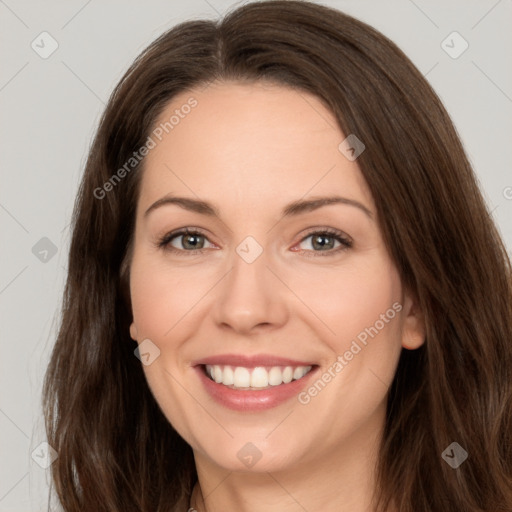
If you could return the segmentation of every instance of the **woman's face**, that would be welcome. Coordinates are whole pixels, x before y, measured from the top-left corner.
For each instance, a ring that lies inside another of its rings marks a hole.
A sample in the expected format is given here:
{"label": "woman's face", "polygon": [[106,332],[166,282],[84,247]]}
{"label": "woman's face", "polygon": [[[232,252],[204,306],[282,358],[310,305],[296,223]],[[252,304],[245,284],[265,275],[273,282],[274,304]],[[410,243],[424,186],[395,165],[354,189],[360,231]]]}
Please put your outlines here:
{"label": "woman's face", "polygon": [[156,124],[141,183],[130,275],[133,321],[129,333],[139,343],[148,384],[167,419],[194,450],[196,461],[230,470],[275,471],[307,464],[321,464],[336,454],[353,454],[379,436],[384,420],[386,398],[402,347],[417,348],[423,341],[422,326],[413,301],[403,291],[398,273],[386,250],[377,221],[374,203],[352,152],[338,149],[347,135],[341,133],[333,116],[316,97],[287,88],[261,84],[218,83],[176,96]]}

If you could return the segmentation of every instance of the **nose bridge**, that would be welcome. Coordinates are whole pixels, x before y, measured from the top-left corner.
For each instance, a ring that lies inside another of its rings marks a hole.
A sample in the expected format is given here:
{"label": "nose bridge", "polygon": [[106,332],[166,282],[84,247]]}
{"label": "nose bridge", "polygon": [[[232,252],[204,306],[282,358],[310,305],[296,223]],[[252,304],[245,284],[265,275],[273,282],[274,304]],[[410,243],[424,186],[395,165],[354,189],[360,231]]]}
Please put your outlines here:
{"label": "nose bridge", "polygon": [[227,325],[238,331],[248,331],[257,325],[268,324],[281,325],[286,319],[286,309],[283,299],[282,293],[278,290],[279,284],[267,267],[271,264],[269,260],[269,254],[252,236],[248,236],[236,247],[231,259],[231,270],[223,281],[221,291],[221,295],[216,302],[216,322]]}
{"label": "nose bridge", "polygon": [[232,288],[231,292],[234,293],[256,297],[259,293],[265,293],[265,283],[267,280],[265,274],[269,272],[266,267],[269,263],[266,251],[255,246],[254,242],[248,241],[243,241],[237,246],[232,259],[232,269],[228,280]]}

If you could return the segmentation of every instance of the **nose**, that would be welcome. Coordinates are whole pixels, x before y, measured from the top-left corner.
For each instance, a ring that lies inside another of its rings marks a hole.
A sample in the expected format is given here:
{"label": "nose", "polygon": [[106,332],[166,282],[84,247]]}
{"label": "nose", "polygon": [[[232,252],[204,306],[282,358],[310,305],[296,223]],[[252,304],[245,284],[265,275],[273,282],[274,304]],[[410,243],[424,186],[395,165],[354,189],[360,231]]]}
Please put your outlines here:
{"label": "nose", "polygon": [[269,262],[264,251],[254,262],[247,262],[235,252],[233,256],[231,270],[222,281],[218,290],[213,312],[215,322],[222,329],[229,329],[240,334],[248,335],[263,330],[273,330],[283,326],[288,321],[289,311],[287,307],[286,288],[276,277],[274,269],[269,269]]}

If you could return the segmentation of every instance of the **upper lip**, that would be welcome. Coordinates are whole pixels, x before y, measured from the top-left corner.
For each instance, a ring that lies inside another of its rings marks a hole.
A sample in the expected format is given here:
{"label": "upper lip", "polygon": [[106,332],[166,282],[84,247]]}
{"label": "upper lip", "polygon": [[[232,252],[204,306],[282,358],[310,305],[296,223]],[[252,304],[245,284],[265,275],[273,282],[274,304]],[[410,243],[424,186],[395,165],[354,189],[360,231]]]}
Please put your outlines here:
{"label": "upper lip", "polygon": [[313,366],[314,364],[310,362],[300,361],[269,354],[250,355],[232,354],[222,354],[196,360],[192,362],[192,366],[207,365],[224,365],[246,367],[250,368],[257,367],[290,366],[296,367],[299,366]]}

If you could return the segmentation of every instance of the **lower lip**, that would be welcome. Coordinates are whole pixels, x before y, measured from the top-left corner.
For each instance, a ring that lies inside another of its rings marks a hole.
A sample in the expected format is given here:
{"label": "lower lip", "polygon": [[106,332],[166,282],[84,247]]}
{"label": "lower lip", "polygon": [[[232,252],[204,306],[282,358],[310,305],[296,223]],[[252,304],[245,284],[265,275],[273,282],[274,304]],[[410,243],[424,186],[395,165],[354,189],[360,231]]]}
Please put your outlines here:
{"label": "lower lip", "polygon": [[227,408],[238,411],[260,411],[270,409],[279,405],[298,395],[302,389],[306,386],[311,377],[316,372],[317,366],[311,370],[302,378],[289,383],[254,391],[233,389],[221,384],[219,384],[207,377],[204,370],[204,366],[200,365],[195,367],[206,390],[215,401]]}

